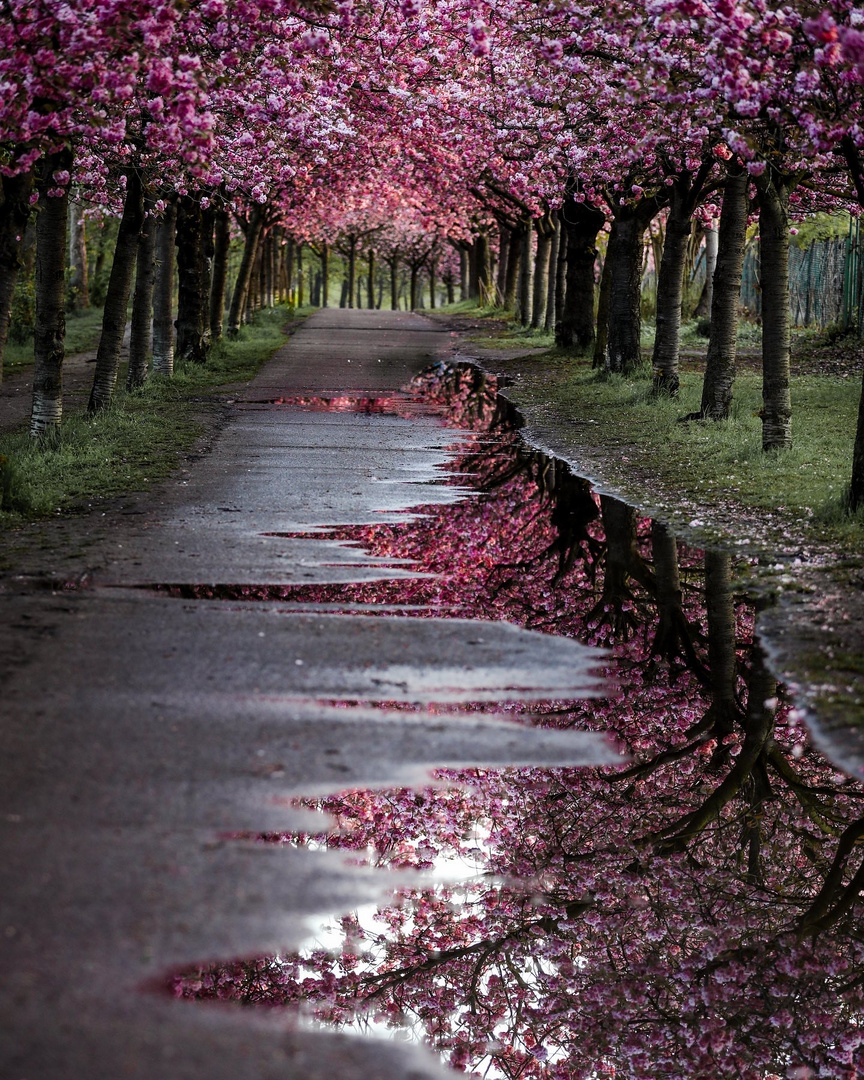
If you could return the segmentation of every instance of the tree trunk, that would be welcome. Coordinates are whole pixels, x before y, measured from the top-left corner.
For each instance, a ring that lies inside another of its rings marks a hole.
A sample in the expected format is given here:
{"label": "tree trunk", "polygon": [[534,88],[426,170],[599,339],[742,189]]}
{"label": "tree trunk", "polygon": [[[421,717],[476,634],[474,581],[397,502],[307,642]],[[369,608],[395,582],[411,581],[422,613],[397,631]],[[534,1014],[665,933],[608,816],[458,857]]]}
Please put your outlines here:
{"label": "tree trunk", "polygon": [[167,204],[156,233],[156,271],[153,301],[153,371],[170,377],[173,373],[174,349],[174,332],[173,307],[176,221],[176,201],[172,198]]}
{"label": "tree trunk", "polygon": [[594,340],[594,304],[596,249],[596,238],[605,221],[603,212],[589,205],[568,200],[561,211],[562,228],[566,236],[566,292],[557,326],[556,345],[582,353],[590,349]]}
{"label": "tree trunk", "polygon": [[477,240],[470,245],[469,256],[469,294],[471,299],[480,300],[480,281]]}
{"label": "tree trunk", "polygon": [[70,217],[68,229],[70,278],[69,283],[69,294],[67,301],[70,311],[90,308],[86,233],[85,225],[81,218],[81,210],[79,202],[70,198],[69,209]]}
{"label": "tree trunk", "polygon": [[605,369],[607,364],[609,316],[612,270],[612,262],[609,256],[609,244],[616,227],[613,220],[610,235],[607,241],[607,249],[603,264],[598,295],[597,309],[596,332],[592,365],[592,369]]}
{"label": "tree trunk", "polygon": [[701,403],[702,418],[714,420],[728,419],[731,413],[732,391],[736,364],[740,295],[749,205],[748,195],[749,175],[741,166],[729,171],[726,182],[718,231],[718,250],[712,288],[711,325]]}
{"label": "tree trunk", "polygon": [[699,318],[710,317],[712,308],[714,276],[718,257],[719,247],[718,228],[713,224],[703,227],[705,240],[706,279],[700,298],[694,313]]}
{"label": "tree trunk", "polygon": [[762,348],[763,370],[762,442],[763,451],[791,446],[790,349],[789,260],[788,185],[769,168],[757,180],[760,207],[759,218],[762,294],[763,341]]}
{"label": "tree trunk", "polygon": [[151,356],[153,303],[155,272],[156,238],[155,199],[148,195],[144,203],[145,215],[138,245],[135,286],[133,301],[130,334],[129,361],[126,386],[128,391],[140,388],[146,381]]}
{"label": "tree trunk", "polygon": [[356,236],[350,235],[349,240],[348,268],[348,288],[347,295],[349,308],[354,308],[356,269],[356,248],[357,240]]}
{"label": "tree trunk", "polygon": [[417,283],[419,266],[412,264],[410,271],[410,287],[409,310],[414,311],[417,305]]}
{"label": "tree trunk", "polygon": [[287,236],[284,260],[287,285],[289,296],[289,303],[296,305],[296,293],[294,290],[294,264],[296,244],[292,236]]}
{"label": "tree trunk", "polygon": [[652,202],[650,211],[641,203],[634,209],[622,209],[616,217],[618,227],[610,237],[608,257],[612,258],[609,308],[608,367],[611,372],[630,373],[641,364],[640,334],[641,330],[641,286],[643,251],[643,234],[656,210]]}
{"label": "tree trunk", "polygon": [[374,250],[370,247],[367,258],[368,269],[367,294],[367,307],[373,310],[375,306],[374,295],[374,291],[375,259]]}
{"label": "tree trunk", "polygon": [[491,255],[488,232],[484,230],[479,233],[476,241],[477,277],[478,292],[480,303],[484,306],[494,305],[495,300],[492,282],[491,261]]}
{"label": "tree trunk", "polygon": [[531,323],[532,294],[533,276],[533,228],[530,221],[526,221],[520,236],[521,248],[518,302],[516,314],[517,321],[527,328]]}
{"label": "tree trunk", "polygon": [[347,308],[348,286],[348,282],[347,278],[343,278],[341,289],[339,308]]}
{"label": "tree trunk", "polygon": [[732,732],[738,712],[736,697],[736,623],[731,588],[731,558],[727,552],[705,551],[705,586],[708,638],[708,658],[711,682],[712,702],[709,712],[714,733],[721,737]]}
{"label": "tree trunk", "polygon": [[499,223],[499,242],[496,284],[497,301],[499,305],[503,304],[506,291],[506,282],[508,254],[511,236],[511,231],[505,224]]}
{"label": "tree trunk", "polygon": [[437,279],[436,275],[437,267],[437,259],[430,259],[429,268],[430,309],[435,309],[436,305],[436,297]]}
{"label": "tree trunk", "polygon": [[126,173],[127,181],[124,205],[106,296],[102,325],[102,332],[97,352],[94,380],[87,411],[94,413],[109,407],[114,392],[120,361],[120,354],[127,321],[127,311],[144,215],[143,188],[141,177],[137,169],[131,167]]}
{"label": "tree trunk", "polygon": [[227,210],[217,210],[216,215],[211,289],[209,305],[209,320],[211,341],[216,342],[222,339],[225,303],[227,287],[228,261],[230,242],[230,224]]}
{"label": "tree trunk", "polygon": [[558,283],[558,267],[561,232],[561,228],[558,214],[555,210],[550,217],[553,229],[550,240],[550,249],[547,276],[547,290],[544,323],[544,330],[547,334],[554,333],[556,318],[556,302]]}
{"label": "tree trunk", "polygon": [[460,300],[464,302],[470,298],[470,276],[469,251],[464,245],[460,245],[459,251],[460,257]]}
{"label": "tree trunk", "polygon": [[560,340],[561,333],[560,327],[566,304],[567,259],[568,245],[568,235],[560,215],[559,216],[558,229],[559,233],[558,254],[555,275],[555,288],[554,327],[556,343]]}
{"label": "tree trunk", "polygon": [[241,318],[243,314],[250,285],[263,225],[263,211],[259,204],[255,204],[251,210],[247,226],[243,253],[231,300],[228,322],[228,337],[236,337],[239,332]]}
{"label": "tree trunk", "polygon": [[453,277],[451,273],[449,273],[445,279],[445,284],[447,292],[447,301],[448,305],[453,305],[455,302],[455,294]]}
{"label": "tree trunk", "polygon": [[329,246],[327,242],[322,242],[320,258],[321,262],[321,307],[326,308],[329,306]]}
{"label": "tree trunk", "polygon": [[303,254],[303,248],[304,246],[302,242],[298,242],[296,251],[297,271],[297,308],[302,307],[305,301],[304,290],[305,281],[304,277]]}
{"label": "tree trunk", "polygon": [[29,198],[33,189],[34,177],[32,171],[10,177],[0,175],[0,382],[2,382],[5,348],[8,337],[13,296],[18,273],[22,263],[23,239],[31,213]]}
{"label": "tree trunk", "polygon": [[390,271],[390,284],[391,310],[395,311],[398,310],[398,256],[391,256],[388,260]]}
{"label": "tree trunk", "polygon": [[506,309],[515,312],[517,303],[523,245],[522,240],[525,225],[521,221],[518,226],[510,231],[505,278],[504,297],[504,305]]}
{"label": "tree trunk", "polygon": [[552,239],[553,231],[548,218],[538,223],[537,238],[533,280],[532,314],[530,324],[533,329],[539,329],[545,323],[546,308],[548,297],[549,269],[552,245]]}
{"label": "tree trunk", "polygon": [[68,187],[60,197],[51,197],[46,193],[56,186],[52,175],[57,171],[68,171],[72,163],[72,152],[65,148],[42,159],[38,184],[39,199],[36,223],[36,277],[33,388],[30,435],[40,439],[59,428],[62,415],[62,365],[64,357],[65,317],[65,279],[68,209]]}
{"label": "tree trunk", "polygon": [[205,305],[209,303],[209,290],[205,290],[207,276],[205,272],[205,219],[199,202],[191,196],[185,195],[179,199],[177,236],[178,300],[176,354],[178,359],[185,362],[203,363],[207,360],[208,344],[205,334]]}
{"label": "tree trunk", "polygon": [[683,285],[686,256],[692,230],[692,214],[687,196],[676,183],[671,189],[670,211],[666,223],[664,244],[657,279],[657,297],[655,335],[652,363],[654,392],[677,397],[680,389],[679,370],[680,336],[682,313]]}

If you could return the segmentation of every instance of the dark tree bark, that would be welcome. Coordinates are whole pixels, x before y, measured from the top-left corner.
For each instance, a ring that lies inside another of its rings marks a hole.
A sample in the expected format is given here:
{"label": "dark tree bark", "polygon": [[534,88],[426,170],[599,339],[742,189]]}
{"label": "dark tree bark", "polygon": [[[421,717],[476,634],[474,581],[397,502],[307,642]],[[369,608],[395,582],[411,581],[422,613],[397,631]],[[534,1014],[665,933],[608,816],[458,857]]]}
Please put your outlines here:
{"label": "dark tree bark", "polygon": [[534,265],[531,328],[538,329],[544,325],[548,300],[549,272],[554,227],[549,215],[537,222],[537,242]]}
{"label": "dark tree bark", "polygon": [[76,200],[70,198],[69,210],[70,214],[68,240],[69,244],[70,292],[67,301],[70,310],[82,310],[90,307],[88,265],[85,223],[81,220],[80,205]]}
{"label": "dark tree bark", "polygon": [[470,267],[469,250],[464,244],[460,244],[459,248],[460,258],[460,301],[467,301],[470,297]]}
{"label": "dark tree bark", "polygon": [[654,392],[676,397],[680,389],[679,370],[680,338],[685,263],[692,230],[692,216],[705,191],[705,184],[713,166],[712,161],[703,164],[695,176],[685,170],[678,175],[670,188],[670,210],[667,218],[662,256],[658,270],[657,287],[656,327],[652,361]]}
{"label": "dark tree bark", "polygon": [[759,218],[763,324],[762,345],[763,377],[762,450],[782,449],[791,446],[790,349],[791,341],[789,290],[789,224],[788,217],[789,181],[769,165],[756,182],[759,198]]}
{"label": "dark tree bark", "polygon": [[285,253],[284,257],[286,278],[289,297],[289,302],[296,304],[296,292],[294,292],[294,269],[296,244],[292,236],[288,236],[286,240]]}
{"label": "dark tree bark", "polygon": [[39,200],[36,227],[36,279],[33,389],[30,434],[36,438],[42,438],[58,430],[62,416],[62,365],[64,357],[65,317],[65,278],[68,208],[68,187],[60,197],[49,196],[48,191],[54,188],[53,174],[57,171],[68,171],[72,162],[72,151],[64,149],[47,156],[40,163],[38,181]]}
{"label": "dark tree bark", "polygon": [[354,308],[356,270],[356,258],[357,236],[353,234],[348,237],[349,245],[347,271],[347,290],[348,308]]}
{"label": "dark tree bark", "polygon": [[120,354],[127,321],[127,311],[144,215],[143,188],[141,177],[137,169],[131,167],[126,173],[127,180],[124,206],[107,290],[102,323],[102,332],[97,352],[93,384],[87,410],[93,413],[106,409],[110,405],[115,387],[120,361]]}
{"label": "dark tree bark", "polygon": [[557,210],[552,212],[551,219],[552,230],[547,277],[547,290],[544,323],[544,329],[546,333],[554,333],[556,317],[556,302],[558,282],[558,259],[560,246],[561,228]]}
{"label": "dark tree bark", "polygon": [[180,198],[178,206],[178,223],[176,240],[178,276],[178,300],[176,354],[178,359],[185,362],[206,363],[209,347],[206,330],[209,301],[209,276],[207,272],[206,245],[207,223],[212,228],[212,215],[204,213],[197,199],[185,194]]}
{"label": "dark tree bark", "polygon": [[391,310],[398,311],[398,269],[399,259],[398,255],[392,255],[387,259],[390,272],[390,288]]}
{"label": "dark tree bark", "polygon": [[31,213],[29,198],[33,190],[34,176],[31,171],[11,177],[0,175],[0,382],[3,375],[3,363],[10,322],[13,294],[19,270],[22,264],[23,238]]}
{"label": "dark tree bark", "polygon": [[603,212],[594,207],[568,199],[561,211],[561,222],[566,238],[566,286],[565,297],[556,328],[556,345],[583,353],[590,349],[594,339],[594,304],[596,248],[596,237],[606,220]]}
{"label": "dark tree bark", "polygon": [[251,209],[246,230],[245,243],[237,278],[232,295],[228,321],[228,337],[236,337],[239,332],[241,318],[243,314],[254,268],[263,225],[264,214],[260,205],[256,204]]}
{"label": "dark tree bark", "polygon": [[555,317],[554,328],[556,343],[560,340],[561,333],[560,326],[565,308],[566,297],[568,234],[562,223],[563,210],[559,213],[558,228],[559,237],[557,262],[555,274]]}
{"label": "dark tree bark", "polygon": [[453,277],[451,273],[448,273],[444,280],[447,293],[447,303],[450,305],[454,304],[455,300],[455,293]]}
{"label": "dark tree bark", "polygon": [[697,318],[710,318],[713,300],[713,286],[719,247],[718,228],[713,224],[704,226],[703,231],[705,242],[706,280],[694,313]]}
{"label": "dark tree bark", "polygon": [[511,236],[511,231],[505,223],[499,221],[499,238],[498,259],[496,283],[497,302],[503,305],[506,292],[506,282],[508,255]]}
{"label": "dark tree bark", "polygon": [[304,289],[305,283],[303,259],[303,250],[304,246],[302,242],[298,242],[296,249],[297,275],[297,308],[304,306],[305,296]]}
{"label": "dark tree bark", "polygon": [[480,300],[480,268],[479,264],[477,243],[476,240],[470,245],[469,254],[469,294],[471,299]]}
{"label": "dark tree bark", "polygon": [[607,249],[603,264],[598,294],[596,329],[596,335],[593,354],[592,369],[606,369],[607,363],[609,316],[612,270],[612,263],[609,257],[609,244],[616,227],[613,220],[609,237],[607,241]]}
{"label": "dark tree bark", "polygon": [[520,222],[517,227],[511,228],[507,256],[507,264],[505,277],[504,300],[504,305],[507,310],[515,311],[517,302],[520,276],[523,242],[523,233],[526,227],[524,223]]}
{"label": "dark tree bark", "polygon": [[222,339],[228,272],[228,258],[230,243],[230,223],[228,212],[220,209],[216,212],[212,277],[209,310],[209,320],[211,341],[216,342]]}
{"label": "dark tree bark", "polygon": [[202,210],[202,270],[201,315],[205,345],[208,355],[211,344],[210,313],[210,304],[212,293],[212,286],[213,268],[215,253],[215,240],[214,231],[216,215],[216,209],[211,205]]}
{"label": "dark tree bark", "polygon": [[749,175],[741,165],[733,165],[728,169],[718,230],[718,249],[712,290],[711,325],[701,403],[701,414],[705,419],[718,420],[728,419],[731,413],[732,393],[736,364],[740,295],[749,205],[748,193]]}
{"label": "dark tree bark", "polygon": [[418,297],[418,289],[417,289],[420,264],[415,263],[411,263],[410,270],[410,286],[409,309],[412,311],[416,310]]}
{"label": "dark tree bark", "polygon": [[374,310],[375,304],[374,292],[375,272],[375,257],[374,250],[370,247],[367,257],[368,276],[367,285],[367,307]]}
{"label": "dark tree bark", "polygon": [[169,376],[173,374],[174,350],[174,329],[173,308],[176,218],[176,201],[172,198],[167,204],[156,233],[156,273],[153,300],[153,372]]}
{"label": "dark tree bark", "polygon": [[731,558],[727,552],[705,551],[705,585],[708,637],[708,655],[712,695],[712,701],[709,712],[713,732],[721,738],[734,730],[735,721],[740,718],[736,695],[736,628],[731,586]]}
{"label": "dark tree bark", "polygon": [[488,232],[484,230],[478,234],[475,245],[475,251],[477,266],[477,288],[481,305],[493,305],[495,301],[491,265],[491,255]]}
{"label": "dark tree bark", "polygon": [[641,285],[643,250],[643,233],[660,208],[655,199],[642,199],[635,206],[619,205],[616,213],[617,229],[610,237],[608,256],[612,259],[610,293],[608,348],[607,364],[610,371],[624,373],[632,372],[641,362],[640,334],[641,330]]}
{"label": "dark tree bark", "polygon": [[437,273],[437,259],[431,257],[429,264],[430,309],[435,309],[436,305]]}
{"label": "dark tree bark", "polygon": [[327,242],[322,242],[320,255],[321,267],[321,307],[325,308],[329,306],[328,298],[329,290],[329,246]]}
{"label": "dark tree bark", "polygon": [[[864,380],[863,378],[859,407],[849,492],[849,507],[852,512],[857,511],[864,503]],[[864,161],[859,150],[851,136],[846,135],[840,143],[860,205],[864,208]]]}
{"label": "dark tree bark", "polygon": [[692,229],[692,219],[683,196],[673,184],[670,212],[666,224],[662,257],[657,279],[656,327],[652,361],[654,392],[677,397],[680,388],[679,365],[684,267]]}
{"label": "dark tree bark", "polygon": [[151,357],[152,335],[153,301],[155,278],[156,235],[155,199],[147,194],[144,203],[145,215],[139,240],[136,264],[136,275],[130,332],[129,361],[126,386],[128,391],[139,388],[145,384]]}
{"label": "dark tree bark", "polygon": [[528,327],[531,323],[532,297],[533,285],[533,227],[531,221],[526,221],[523,229],[520,234],[521,250],[519,279],[516,318],[522,325]]}
{"label": "dark tree bark", "polygon": [[343,278],[341,289],[339,307],[343,309],[347,307],[348,289],[348,283],[347,278]]}
{"label": "dark tree bark", "polygon": [[653,569],[656,586],[655,594],[658,613],[658,621],[651,652],[652,659],[657,656],[663,657],[671,664],[679,660],[706,685],[710,682],[708,673],[694,646],[694,632],[684,612],[678,556],[678,548],[674,535],[661,523],[654,521],[651,528]]}

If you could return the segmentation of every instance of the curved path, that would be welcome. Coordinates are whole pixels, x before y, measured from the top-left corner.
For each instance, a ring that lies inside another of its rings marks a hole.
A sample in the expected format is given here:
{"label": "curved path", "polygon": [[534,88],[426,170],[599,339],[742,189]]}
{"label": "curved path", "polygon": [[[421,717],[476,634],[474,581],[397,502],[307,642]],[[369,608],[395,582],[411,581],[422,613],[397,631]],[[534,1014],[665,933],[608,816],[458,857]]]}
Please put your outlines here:
{"label": "curved path", "polygon": [[6,1080],[325,1078],[432,1078],[443,1071],[421,1048],[296,1028],[278,1015],[174,1001],[151,989],[170,969],[299,945],[315,916],[378,901],[404,877],[349,865],[338,853],[281,848],[226,838],[228,833],[288,830],[310,822],[286,804],[291,794],[422,779],[434,765],[580,764],[610,761],[610,750],[594,735],[520,728],[503,720],[402,714],[370,707],[333,707],[334,700],[459,701],[571,696],[595,692],[590,653],[573,642],[485,622],[481,640],[471,620],[378,616],[292,603],[185,600],[141,585],[332,583],[411,573],[411,566],[385,567],[359,551],[314,534],[324,525],[395,519],[416,504],[467,497],[436,482],[453,436],[430,415],[312,411],[297,406],[297,396],[387,397],[432,360],[448,355],[449,335],[417,315],[326,310],[310,318],[244,392],[209,456],[138,503],[135,511],[94,538],[85,558],[66,560],[86,586],[54,591],[8,575],[0,584],[4,613],[0,652],[6,670],[0,744],[0,1074]]}

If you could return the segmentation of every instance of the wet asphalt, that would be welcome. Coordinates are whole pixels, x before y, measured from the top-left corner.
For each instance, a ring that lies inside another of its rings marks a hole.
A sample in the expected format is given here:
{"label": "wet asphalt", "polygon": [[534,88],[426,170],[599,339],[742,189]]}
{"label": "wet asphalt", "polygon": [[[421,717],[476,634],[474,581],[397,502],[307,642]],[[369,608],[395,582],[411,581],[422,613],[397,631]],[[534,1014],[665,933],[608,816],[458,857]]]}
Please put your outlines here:
{"label": "wet asphalt", "polygon": [[600,736],[517,726],[503,717],[402,712],[379,703],[493,702],[593,695],[600,689],[592,673],[597,656],[574,642],[494,622],[331,611],[289,601],[189,600],[147,586],[324,584],[411,575],[411,565],[392,566],[327,537],[326,526],[404,520],[412,507],[474,496],[442,481],[455,434],[425,409],[314,411],[317,399],[387,399],[430,363],[450,356],[450,333],[415,314],[329,310],[314,314],[238,398],[210,453],[162,487],[93,546],[84,588],[4,586],[0,654],[6,667],[0,721],[0,1076],[5,1080],[118,1080],[122,1078],[416,1078],[444,1075],[436,1058],[419,1047],[312,1030],[280,1014],[171,1000],[158,987],[180,967],[298,947],[317,918],[383,900],[394,887],[422,878],[351,865],[342,853],[261,844],[235,835],[320,827],[320,819],[289,805],[292,796],[374,785],[423,783],[435,766],[594,765],[615,759]]}

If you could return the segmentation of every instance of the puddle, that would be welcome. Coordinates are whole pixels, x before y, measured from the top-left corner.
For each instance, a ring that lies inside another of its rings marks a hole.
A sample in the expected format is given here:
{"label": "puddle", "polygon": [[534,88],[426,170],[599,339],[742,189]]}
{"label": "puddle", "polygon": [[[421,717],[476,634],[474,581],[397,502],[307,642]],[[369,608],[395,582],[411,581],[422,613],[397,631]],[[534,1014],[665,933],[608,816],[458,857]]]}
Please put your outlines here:
{"label": "puddle", "polygon": [[864,1073],[864,790],[811,747],[799,713],[766,669],[753,635],[754,605],[735,582],[746,567],[724,554],[693,549],[615,499],[599,498],[562,464],[523,447],[493,382],[470,369],[436,367],[425,382],[425,399],[448,409],[448,422],[489,435],[466,445],[453,471],[478,494],[453,504],[428,507],[405,523],[331,529],[326,534],[386,560],[409,560],[425,577],[334,586],[238,587],[226,598],[341,605],[390,614],[394,605],[434,614],[507,621],[611,649],[607,670],[619,689],[611,698],[510,706],[513,715],[543,726],[610,732],[630,757],[625,767],[440,770],[430,788],[354,791],[297,802],[331,814],[338,826],[331,834],[267,835],[262,842],[338,849],[380,868],[412,867],[429,873],[429,887],[399,891],[385,908],[338,914],[298,953],[225,962],[172,975],[167,985],[173,995],[302,1010],[309,1023],[427,1042],[453,1068],[483,1077],[590,1078],[852,1078]]}

